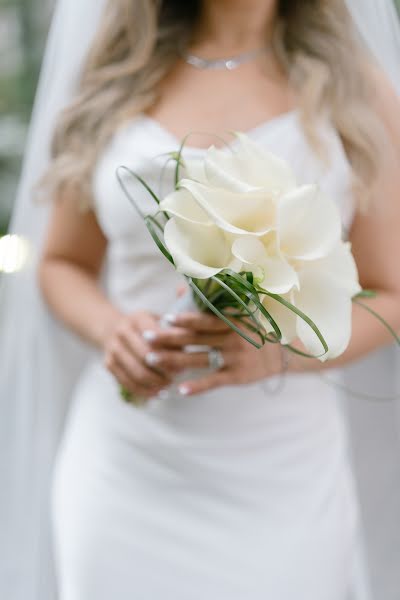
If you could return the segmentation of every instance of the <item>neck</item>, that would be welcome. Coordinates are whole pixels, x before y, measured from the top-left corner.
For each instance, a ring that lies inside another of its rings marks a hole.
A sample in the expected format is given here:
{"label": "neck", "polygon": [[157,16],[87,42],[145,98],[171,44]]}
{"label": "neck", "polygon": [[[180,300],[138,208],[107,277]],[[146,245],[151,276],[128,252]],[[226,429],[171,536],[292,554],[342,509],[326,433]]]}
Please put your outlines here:
{"label": "neck", "polygon": [[277,5],[277,0],[203,0],[202,14],[195,32],[191,49],[194,51],[198,49],[208,54],[214,52],[218,55],[231,55],[256,49],[265,46],[272,37],[276,17]]}

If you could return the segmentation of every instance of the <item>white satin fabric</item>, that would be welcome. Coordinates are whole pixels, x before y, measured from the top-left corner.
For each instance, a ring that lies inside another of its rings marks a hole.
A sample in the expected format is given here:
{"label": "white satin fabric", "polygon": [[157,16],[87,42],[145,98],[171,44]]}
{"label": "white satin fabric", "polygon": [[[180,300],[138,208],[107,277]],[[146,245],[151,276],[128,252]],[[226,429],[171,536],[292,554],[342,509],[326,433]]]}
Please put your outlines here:
{"label": "white satin fabric", "polygon": [[[269,393],[262,384],[223,388],[191,398],[155,399],[141,409],[122,403],[115,380],[102,368],[100,356],[87,368],[78,383],[56,465],[53,492],[53,520],[61,600],[133,600],[203,600],[207,598],[222,600],[347,600],[353,582],[358,522],[358,511],[348,457],[346,431],[336,393],[315,375],[288,376],[280,393]],[[106,285],[110,298],[126,311],[149,309],[163,314],[173,303],[179,277],[155,247],[142,222],[117,185],[114,169],[123,164],[140,172],[153,186],[159,189],[165,152],[176,149],[179,142],[153,119],[141,115],[115,137],[99,162],[94,179],[95,211],[109,243]],[[254,128],[248,135],[291,162],[301,182],[317,181],[340,205],[344,227],[349,227],[353,214],[349,168],[340,142],[331,127],[321,124],[321,130],[330,151],[330,166],[325,165],[309,150],[295,110]],[[134,194],[141,207],[152,206],[149,196],[137,187]],[[187,148],[187,156],[202,156],[202,149]],[[170,187],[172,168],[163,177],[165,190]]]}

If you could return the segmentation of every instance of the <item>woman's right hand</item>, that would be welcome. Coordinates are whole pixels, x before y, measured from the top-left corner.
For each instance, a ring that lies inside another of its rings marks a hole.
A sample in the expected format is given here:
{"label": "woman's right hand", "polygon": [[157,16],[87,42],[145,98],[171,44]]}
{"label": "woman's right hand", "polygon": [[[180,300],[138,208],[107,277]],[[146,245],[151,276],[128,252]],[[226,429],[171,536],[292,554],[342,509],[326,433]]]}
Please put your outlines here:
{"label": "woman's right hand", "polygon": [[122,315],[115,323],[104,344],[104,364],[124,389],[135,397],[142,399],[148,399],[156,395],[171,383],[171,378],[164,372],[146,364],[146,357],[152,350],[142,335],[145,330],[155,330],[159,329],[158,317],[148,312],[143,311],[128,315]]}

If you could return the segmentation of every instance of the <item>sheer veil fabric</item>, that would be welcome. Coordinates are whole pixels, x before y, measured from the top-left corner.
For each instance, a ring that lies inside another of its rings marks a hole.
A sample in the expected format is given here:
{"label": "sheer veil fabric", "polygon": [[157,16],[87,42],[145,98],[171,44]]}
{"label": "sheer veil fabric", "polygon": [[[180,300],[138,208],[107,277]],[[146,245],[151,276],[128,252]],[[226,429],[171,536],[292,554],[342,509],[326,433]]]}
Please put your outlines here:
{"label": "sheer veil fabric", "polygon": [[50,139],[56,118],[62,108],[71,100],[86,52],[96,31],[105,4],[105,0],[60,0],[56,6],[46,51],[26,149],[25,160],[10,230],[27,238],[31,244],[33,256],[26,270],[3,279],[0,294],[0,530],[0,597],[15,600],[48,600],[56,598],[55,583],[53,574],[49,516],[49,486],[52,463],[61,433],[68,400],[87,351],[55,323],[42,302],[36,282],[35,271],[48,218],[49,205],[34,205],[32,201],[32,188],[48,162]]}
{"label": "sheer veil fabric", "polygon": [[[19,273],[2,277],[0,296],[0,596],[12,600],[53,600],[56,596],[52,562],[48,496],[52,464],[61,433],[71,391],[89,350],[61,328],[50,316],[40,297],[35,278],[36,264],[48,218],[48,206],[32,203],[32,187],[45,168],[49,154],[49,142],[56,117],[73,95],[85,55],[97,28],[107,0],[59,0],[56,8],[41,76],[11,230],[26,237],[32,245],[33,255],[29,266]],[[349,396],[345,404],[349,407],[349,422],[354,444],[354,464],[360,487],[367,546],[376,598],[380,600],[391,600],[400,561],[400,527],[396,508],[400,502],[400,444],[398,436],[400,428],[399,407],[396,401],[372,404]],[[400,93],[400,32],[392,0],[347,0],[348,6],[363,38]],[[374,373],[374,379],[380,383],[376,394],[393,393],[400,388],[395,380],[399,360],[390,348],[349,371],[348,384],[351,389],[365,390],[365,372]],[[368,587],[361,580],[357,600],[368,599]],[[382,524],[383,514],[387,520]]]}
{"label": "sheer veil fabric", "polygon": [[[377,352],[366,359],[345,370],[345,385],[352,393],[344,393],[344,408],[347,412],[353,452],[353,463],[358,485],[364,529],[363,538],[369,574],[370,596],[375,600],[396,600],[399,591],[400,547],[399,509],[400,503],[400,357],[398,348],[388,348]],[[366,45],[386,72],[398,95],[400,96],[400,27],[395,5],[392,0],[347,0],[348,7]]]}

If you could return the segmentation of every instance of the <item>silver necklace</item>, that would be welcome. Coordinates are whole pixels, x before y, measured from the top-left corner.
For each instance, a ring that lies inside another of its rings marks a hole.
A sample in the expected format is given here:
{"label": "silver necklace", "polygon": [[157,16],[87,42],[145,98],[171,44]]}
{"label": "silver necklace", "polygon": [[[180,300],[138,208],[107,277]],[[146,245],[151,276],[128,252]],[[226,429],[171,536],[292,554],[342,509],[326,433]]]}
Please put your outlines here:
{"label": "silver necklace", "polygon": [[245,63],[252,61],[260,55],[270,50],[269,46],[246,52],[225,58],[213,59],[206,59],[184,51],[181,52],[182,57],[186,63],[200,70],[233,70]]}

